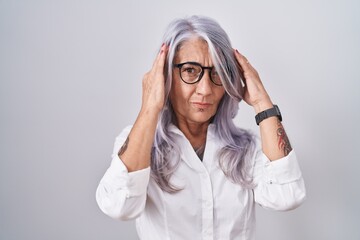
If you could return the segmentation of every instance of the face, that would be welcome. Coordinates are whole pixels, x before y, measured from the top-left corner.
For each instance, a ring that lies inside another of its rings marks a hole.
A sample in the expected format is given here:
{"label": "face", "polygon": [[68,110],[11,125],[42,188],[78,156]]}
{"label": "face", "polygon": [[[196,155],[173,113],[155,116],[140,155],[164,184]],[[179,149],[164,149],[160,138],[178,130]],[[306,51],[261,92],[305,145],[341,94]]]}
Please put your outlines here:
{"label": "face", "polygon": [[[179,69],[175,67],[172,74],[173,78],[172,86],[170,94],[170,99],[176,115],[178,122],[195,123],[204,123],[209,122],[216,112],[220,101],[225,93],[224,87],[216,85],[210,80],[210,71],[206,69],[200,81],[194,84],[187,84],[181,80]],[[205,67],[212,67],[213,65],[212,61],[206,41],[196,38],[194,38],[183,43],[175,56],[174,63],[178,64],[186,62],[195,62],[200,64]]]}

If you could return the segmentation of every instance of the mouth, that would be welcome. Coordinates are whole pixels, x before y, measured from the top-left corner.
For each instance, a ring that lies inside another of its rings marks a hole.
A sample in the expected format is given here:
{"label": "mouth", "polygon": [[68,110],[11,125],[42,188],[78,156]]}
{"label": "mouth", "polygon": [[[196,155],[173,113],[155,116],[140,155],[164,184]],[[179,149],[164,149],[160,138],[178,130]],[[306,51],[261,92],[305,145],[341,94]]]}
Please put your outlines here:
{"label": "mouth", "polygon": [[202,109],[206,109],[212,106],[212,105],[211,103],[199,102],[192,102],[192,105],[197,108]]}

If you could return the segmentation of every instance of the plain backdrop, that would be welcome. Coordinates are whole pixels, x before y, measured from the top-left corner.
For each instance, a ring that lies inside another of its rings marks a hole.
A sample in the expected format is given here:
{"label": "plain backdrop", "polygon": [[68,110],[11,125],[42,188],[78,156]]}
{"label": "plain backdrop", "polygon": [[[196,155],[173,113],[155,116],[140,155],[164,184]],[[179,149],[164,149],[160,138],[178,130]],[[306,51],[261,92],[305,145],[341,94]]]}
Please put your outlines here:
{"label": "plain backdrop", "polygon": [[[143,74],[148,71],[159,48],[164,30],[172,19],[197,14],[215,18],[228,33],[234,47],[244,54],[258,71],[273,101],[278,104],[282,112],[285,126],[293,146],[296,150],[307,188],[307,200],[300,208],[289,212],[276,212],[257,208],[257,239],[280,240],[322,239],[327,240],[343,239],[352,240],[360,239],[359,221],[360,211],[359,165],[360,103],[360,2],[355,0],[322,1],[266,0],[247,1],[243,0],[205,1],[184,0],[176,1],[55,0],[0,0],[0,240],[54,240],[73,239],[102,240],[137,239],[134,222],[122,222],[111,219],[100,211],[95,200],[95,191],[99,181],[110,163],[114,138],[125,126],[134,122],[141,104],[141,82]],[[234,120],[238,126],[258,132],[252,108],[240,102],[240,112]]]}

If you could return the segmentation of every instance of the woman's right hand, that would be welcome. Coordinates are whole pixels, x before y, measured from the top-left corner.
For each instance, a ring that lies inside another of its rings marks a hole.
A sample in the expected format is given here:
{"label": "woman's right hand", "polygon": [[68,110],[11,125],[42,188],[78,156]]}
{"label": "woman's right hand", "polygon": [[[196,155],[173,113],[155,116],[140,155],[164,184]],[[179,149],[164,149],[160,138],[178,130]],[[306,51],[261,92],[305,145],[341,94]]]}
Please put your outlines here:
{"label": "woman's right hand", "polygon": [[142,107],[125,143],[121,148],[118,154],[129,172],[131,172],[146,168],[150,166],[151,152],[154,141],[156,128],[159,114],[164,105],[165,91],[165,82],[164,69],[166,57],[168,49],[164,44],[161,48],[159,53],[154,62],[151,70],[144,75],[143,82],[142,103]]}
{"label": "woman's right hand", "polygon": [[168,47],[164,44],[163,44],[158,55],[157,56],[154,62],[151,70],[144,75],[142,85],[143,90],[142,95],[142,111],[148,111],[160,113],[164,105],[165,93],[165,82],[164,69]]}

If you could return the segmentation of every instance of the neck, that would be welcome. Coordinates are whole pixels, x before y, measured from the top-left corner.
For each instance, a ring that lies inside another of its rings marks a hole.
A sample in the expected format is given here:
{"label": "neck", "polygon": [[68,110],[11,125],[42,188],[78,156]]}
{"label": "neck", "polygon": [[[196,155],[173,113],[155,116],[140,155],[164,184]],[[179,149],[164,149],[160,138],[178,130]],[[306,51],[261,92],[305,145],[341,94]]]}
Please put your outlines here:
{"label": "neck", "polygon": [[208,126],[210,122],[201,123],[197,123],[185,121],[178,121],[177,123],[178,127],[189,141],[194,149],[197,149],[205,145],[207,132]]}

